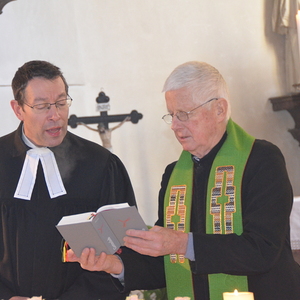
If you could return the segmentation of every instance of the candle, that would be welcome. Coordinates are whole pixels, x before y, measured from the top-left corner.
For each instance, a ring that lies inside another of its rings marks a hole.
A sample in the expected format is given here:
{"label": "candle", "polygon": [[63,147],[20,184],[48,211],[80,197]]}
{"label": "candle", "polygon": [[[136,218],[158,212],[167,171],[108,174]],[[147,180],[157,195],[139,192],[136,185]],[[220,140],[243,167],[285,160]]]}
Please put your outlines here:
{"label": "candle", "polygon": [[126,296],[126,300],[138,300],[138,295],[132,295],[127,297]]}
{"label": "candle", "polygon": [[254,300],[254,297],[252,292],[238,292],[236,289],[233,293],[225,292],[223,294],[223,300]]}

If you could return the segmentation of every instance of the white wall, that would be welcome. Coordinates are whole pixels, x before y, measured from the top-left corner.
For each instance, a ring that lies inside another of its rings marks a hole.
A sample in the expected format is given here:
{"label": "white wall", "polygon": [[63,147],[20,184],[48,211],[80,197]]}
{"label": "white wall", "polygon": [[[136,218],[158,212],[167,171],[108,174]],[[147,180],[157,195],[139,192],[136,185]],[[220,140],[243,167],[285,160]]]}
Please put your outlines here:
{"label": "white wall", "polygon": [[[190,60],[206,61],[219,69],[227,81],[231,92],[232,114],[234,120],[256,137],[269,140],[279,146],[286,158],[288,169],[295,193],[300,195],[299,172],[300,150],[298,144],[286,129],[295,127],[291,116],[285,111],[274,113],[268,98],[284,95],[284,37],[271,32],[271,22],[272,0],[225,0],[150,0],[91,0],[87,1],[71,0],[17,0],[6,5],[0,18],[0,123],[0,135],[4,135],[16,128],[18,121],[12,114],[9,104],[12,94],[9,86],[16,69],[29,59],[47,59],[61,68],[71,86],[70,93],[74,100],[70,113],[79,116],[91,116],[100,114],[95,110],[95,99],[102,88],[110,98],[111,109],[108,114],[120,114],[129,113],[134,109],[143,114],[143,119],[136,125],[128,122],[112,133],[113,150],[123,161],[130,175],[136,193],[139,209],[149,225],[156,220],[157,197],[162,173],[167,164],[177,159],[181,150],[170,129],[160,118],[166,113],[163,95],[161,91],[165,79],[176,66]],[[98,132],[92,132],[82,126],[70,131],[101,144]]]}

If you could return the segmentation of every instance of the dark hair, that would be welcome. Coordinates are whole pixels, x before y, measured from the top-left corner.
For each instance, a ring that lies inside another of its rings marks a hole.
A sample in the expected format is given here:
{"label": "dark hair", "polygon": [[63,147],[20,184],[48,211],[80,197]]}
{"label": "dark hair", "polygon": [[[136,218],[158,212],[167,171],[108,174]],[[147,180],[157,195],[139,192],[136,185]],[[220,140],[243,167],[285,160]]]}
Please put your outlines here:
{"label": "dark hair", "polygon": [[30,61],[26,63],[18,69],[12,81],[12,88],[14,96],[14,99],[18,101],[19,105],[23,106],[24,98],[24,91],[27,86],[29,81],[36,77],[44,78],[50,80],[56,79],[57,77],[61,77],[65,85],[65,90],[68,95],[68,85],[60,69],[54,65],[50,63],[45,61],[36,60],[34,61]]}

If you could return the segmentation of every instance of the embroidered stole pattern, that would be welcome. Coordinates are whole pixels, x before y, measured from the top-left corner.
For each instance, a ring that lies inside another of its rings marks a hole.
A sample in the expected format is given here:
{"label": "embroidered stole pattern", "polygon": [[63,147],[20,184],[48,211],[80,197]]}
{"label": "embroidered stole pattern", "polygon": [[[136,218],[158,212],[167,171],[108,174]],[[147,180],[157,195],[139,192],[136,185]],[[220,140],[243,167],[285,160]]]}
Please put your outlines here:
{"label": "embroidered stole pattern", "polygon": [[[177,168],[178,172],[172,172],[166,192],[164,201],[165,217],[165,227],[185,232],[190,232],[190,214],[192,194],[192,182],[193,178],[191,170],[193,168],[193,164],[190,152],[183,151],[180,158],[176,164],[175,168]],[[193,300],[194,298],[192,279],[192,275],[190,270],[189,261],[183,255],[171,254],[164,257],[168,299],[175,299],[175,297],[189,297]]]}
{"label": "embroidered stole pattern", "polygon": [[[215,175],[215,186],[212,188],[210,206],[210,213],[213,218],[213,234],[228,234],[233,233],[233,215],[236,211],[236,204],[235,200],[236,194],[236,189],[233,184],[234,176],[234,166],[220,166],[222,167],[217,167]],[[224,222],[222,222],[222,204],[217,199],[222,196],[223,189],[228,198],[228,202],[224,203]]]}

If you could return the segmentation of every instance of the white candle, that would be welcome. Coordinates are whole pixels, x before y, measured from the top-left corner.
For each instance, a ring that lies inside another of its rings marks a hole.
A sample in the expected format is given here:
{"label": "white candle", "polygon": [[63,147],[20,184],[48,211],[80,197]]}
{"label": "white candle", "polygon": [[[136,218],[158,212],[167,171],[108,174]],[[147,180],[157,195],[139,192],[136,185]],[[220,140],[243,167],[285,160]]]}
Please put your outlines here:
{"label": "white candle", "polygon": [[254,297],[252,292],[238,292],[236,289],[233,293],[225,292],[223,294],[223,300],[254,300]]}
{"label": "white candle", "polygon": [[126,296],[126,300],[138,300],[138,295],[132,295],[127,297]]}

